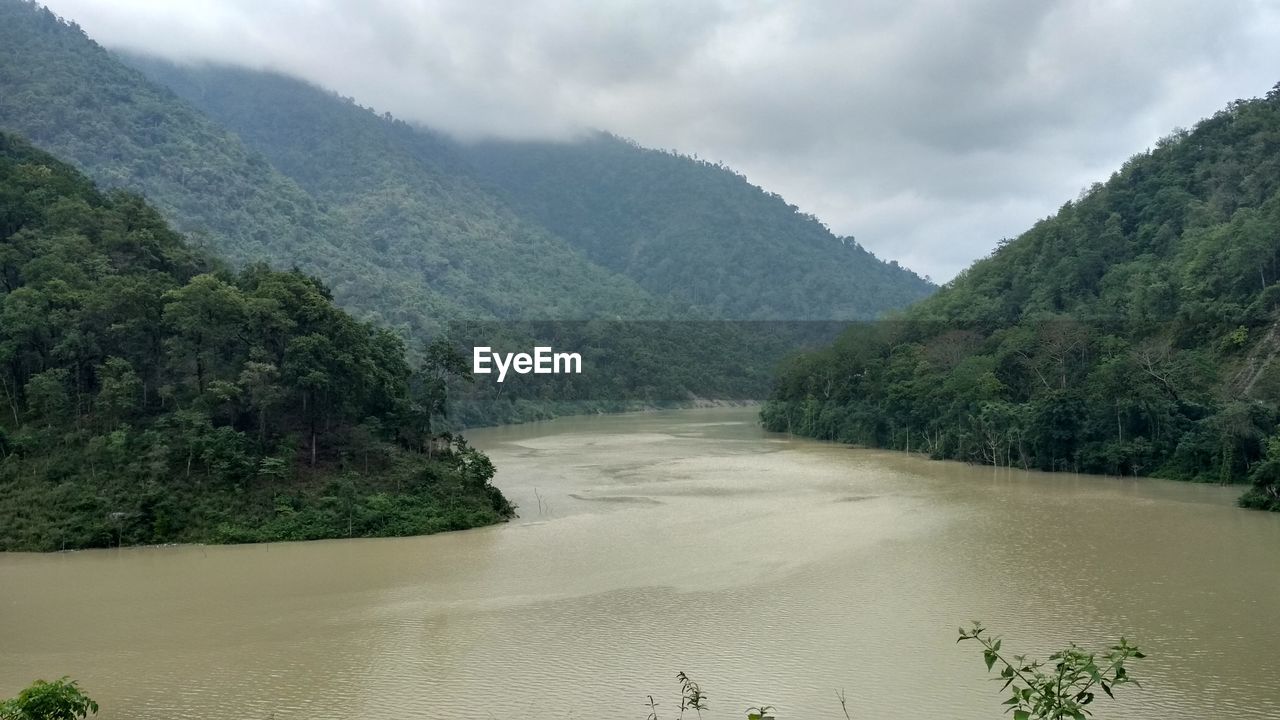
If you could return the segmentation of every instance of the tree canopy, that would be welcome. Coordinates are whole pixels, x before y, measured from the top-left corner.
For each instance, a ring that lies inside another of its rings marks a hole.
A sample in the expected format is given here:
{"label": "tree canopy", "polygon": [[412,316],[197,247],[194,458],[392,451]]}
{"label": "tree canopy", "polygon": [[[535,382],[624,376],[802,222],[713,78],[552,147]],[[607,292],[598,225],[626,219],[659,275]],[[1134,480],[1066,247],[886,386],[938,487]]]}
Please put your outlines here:
{"label": "tree canopy", "polygon": [[793,358],[783,370],[762,416],[770,428],[856,443],[924,451],[938,457],[1025,467],[1229,482],[1256,481],[1244,504],[1277,509],[1277,399],[1280,395],[1280,313],[1280,85],[1264,98],[1235,102],[1189,131],[1178,131],[1017,238],[1003,244],[939,291],[888,322],[855,328],[826,350]]}
{"label": "tree canopy", "polygon": [[465,527],[500,520],[512,509],[491,485],[488,460],[459,441],[441,440],[431,426],[443,408],[431,398],[435,368],[412,369],[400,337],[339,310],[325,284],[299,271],[279,272],[257,264],[235,273],[186,243],[141,198],[118,191],[101,193],[81,174],[20,140],[0,133],[0,401],[0,549],[52,549],[126,543],[293,538],[356,534],[396,534]]}

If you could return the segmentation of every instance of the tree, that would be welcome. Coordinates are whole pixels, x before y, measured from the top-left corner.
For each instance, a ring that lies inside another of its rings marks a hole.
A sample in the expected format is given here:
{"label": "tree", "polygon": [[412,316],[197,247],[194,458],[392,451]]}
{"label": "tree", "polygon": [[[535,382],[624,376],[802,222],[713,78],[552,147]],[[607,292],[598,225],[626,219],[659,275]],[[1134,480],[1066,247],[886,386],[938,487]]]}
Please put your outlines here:
{"label": "tree", "polygon": [[77,682],[64,677],[52,682],[37,680],[23,690],[14,698],[0,702],[0,720],[80,720],[98,712],[100,706],[79,688]]}
{"label": "tree", "polygon": [[410,379],[409,402],[401,414],[401,436],[408,446],[420,450],[432,451],[430,440],[438,421],[448,416],[449,383],[455,379],[469,382],[473,380],[471,369],[466,359],[448,338],[438,337],[425,346],[423,363]]}
{"label": "tree", "polygon": [[1280,434],[1268,440],[1266,457],[1254,467],[1250,475],[1253,486],[1241,499],[1241,506],[1261,509],[1280,510]]}
{"label": "tree", "polygon": [[168,343],[170,360],[178,367],[193,366],[197,392],[203,394],[208,374],[217,369],[218,360],[231,353],[239,337],[246,309],[244,298],[236,288],[212,275],[199,275],[182,288],[165,294],[164,321],[173,332]]}
{"label": "tree", "polygon": [[[298,271],[279,272],[258,264],[233,274],[191,248],[136,196],[98,192],[70,167],[0,132],[0,509],[0,550],[49,550],[133,543],[249,541],[371,534],[425,533],[498,522],[512,511],[471,455],[407,453],[392,442],[402,410],[410,403],[410,367],[403,341],[396,334],[356,319],[339,308],[323,283]],[[365,511],[346,504],[343,523],[334,521],[326,486],[345,471],[355,456],[367,472],[345,476],[353,497],[379,499]],[[458,361],[432,352],[433,364],[457,373]]]}
{"label": "tree", "polygon": [[[852,333],[783,367],[761,415],[768,429],[903,449],[908,437],[935,457],[1004,464],[1014,456],[1037,468],[1233,483],[1254,480],[1244,505],[1280,509],[1269,497],[1273,484],[1255,480],[1267,452],[1265,439],[1280,429],[1275,363],[1280,342],[1280,166],[1270,151],[1280,133],[1280,105],[1272,97],[1236,102],[1191,130],[1175,132],[1151,151],[1131,159],[1111,177],[970,267],[932,296],[907,309],[881,333]],[[917,363],[911,347],[925,348]]]}
{"label": "tree", "polygon": [[32,376],[26,384],[25,393],[28,405],[33,415],[37,420],[42,421],[49,427],[60,425],[67,417],[71,404],[68,390],[69,372],[66,368],[59,368],[50,369]]}
{"label": "tree", "polygon": [[97,399],[96,408],[106,421],[104,425],[109,429],[128,418],[138,408],[142,398],[142,382],[129,361],[123,358],[111,357],[98,368],[98,380],[100,387]]}

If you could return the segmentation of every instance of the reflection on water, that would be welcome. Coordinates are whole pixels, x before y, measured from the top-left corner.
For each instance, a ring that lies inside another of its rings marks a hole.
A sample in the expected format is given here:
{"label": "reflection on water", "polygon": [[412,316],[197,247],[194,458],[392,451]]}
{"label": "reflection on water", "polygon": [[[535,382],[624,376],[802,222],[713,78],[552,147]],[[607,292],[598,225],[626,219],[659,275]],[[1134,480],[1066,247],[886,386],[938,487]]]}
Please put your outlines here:
{"label": "reflection on water", "polygon": [[104,705],[103,718],[643,718],[645,696],[653,693],[670,717],[679,706],[675,672],[685,670],[710,694],[711,718],[741,718],[747,705],[772,703],[783,718],[841,717],[834,690],[844,688],[856,718],[998,718],[1000,698],[972,647],[954,645],[955,626],[976,617],[1006,635],[1006,647],[1044,654],[1069,639],[1096,646],[1125,634],[1150,652],[1136,668],[1146,689],[1125,688],[1125,701],[1102,718],[1280,718],[1274,654],[1280,646],[1280,517],[1235,509],[1236,488],[998,470],[767,435],[745,408],[570,419],[467,433],[499,466],[498,484],[521,508],[521,518],[505,526],[430,537],[222,547],[150,548],[48,555],[0,554],[0,695],[11,694],[34,677],[72,674]]}

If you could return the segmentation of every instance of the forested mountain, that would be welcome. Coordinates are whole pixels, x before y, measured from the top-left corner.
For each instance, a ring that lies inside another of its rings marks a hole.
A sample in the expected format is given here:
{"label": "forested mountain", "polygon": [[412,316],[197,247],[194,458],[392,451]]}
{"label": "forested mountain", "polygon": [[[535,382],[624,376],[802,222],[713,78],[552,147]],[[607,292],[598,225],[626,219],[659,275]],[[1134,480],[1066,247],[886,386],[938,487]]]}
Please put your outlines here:
{"label": "forested mountain", "polygon": [[598,266],[539,225],[522,220],[468,176],[450,141],[423,129],[413,127],[317,87],[287,76],[221,66],[181,66],[150,58],[122,54],[123,59],[233,132],[347,223],[352,230],[369,243],[377,258],[417,282],[426,284],[464,307],[484,310],[482,317],[514,318],[667,317],[678,312],[677,306],[657,299],[626,278]]}
{"label": "forested mountain", "polygon": [[820,222],[725,167],[670,152],[648,149],[603,132],[574,142],[486,142],[464,148],[465,157],[514,206],[575,245],[594,261],[634,279],[648,290],[709,308],[715,316],[738,319],[787,320],[872,319],[928,295],[934,287],[907,269],[881,261],[850,238],[837,238]]}
{"label": "forested mountain", "polygon": [[1280,435],[1276,435],[1280,392],[1280,204],[1280,84],[1263,99],[1236,102],[1188,132],[1177,132],[1013,241],[1008,242],[896,321],[856,328],[827,350],[796,358],[783,373],[763,414],[768,427],[824,438],[928,452],[937,457],[1049,469],[1236,482],[1251,478],[1255,484],[1242,503],[1280,510]]}
{"label": "forested mountain", "polygon": [[[488,144],[473,148],[375,112],[313,85],[280,75],[222,67],[184,66],[106,52],[76,27],[27,0],[0,0],[0,130],[11,130],[75,165],[104,187],[128,189],[144,196],[178,229],[237,268],[259,262],[281,269],[293,267],[321,279],[344,309],[400,333],[414,355],[455,320],[592,319],[614,321],[610,328],[561,326],[554,331],[561,344],[586,347],[617,365],[596,368],[573,398],[591,397],[594,410],[722,396],[726,377],[739,378],[731,394],[765,386],[768,369],[788,343],[811,342],[820,328],[615,324],[639,319],[845,319],[873,317],[929,292],[931,286],[909,272],[883,262],[723,168],[602,138],[563,146]],[[475,385],[463,390],[460,419],[468,424],[545,417],[555,393]],[[500,337],[527,349],[519,328],[504,328]],[[501,172],[500,147],[511,151],[510,177]],[[618,163],[617,170],[601,175],[600,164]],[[650,369],[639,378],[628,375],[636,366]]]}
{"label": "forested mountain", "polygon": [[[445,292],[475,292],[466,279],[487,266],[487,273],[528,276],[531,268],[549,277],[556,265],[567,275],[577,265],[561,260],[571,250],[664,298],[683,317],[798,320],[872,318],[927,295],[933,287],[907,270],[880,261],[849,239],[838,239],[819,223],[726,169],[673,154],[648,150],[606,135],[575,143],[486,143],[469,146],[373,112],[305,82],[273,74],[226,67],[177,65],[152,59],[123,56],[130,63],[236,133],[274,165],[345,216],[384,251],[404,262],[457,267],[459,286]],[[551,287],[602,282],[586,275],[542,282]],[[519,304],[511,288],[521,278],[503,276],[506,295]],[[550,317],[584,316],[570,307],[559,307]],[[515,241],[481,242],[500,235]],[[621,312],[623,317],[640,317],[639,310]]]}
{"label": "forested mountain", "polygon": [[0,501],[0,550],[68,548],[177,541],[234,541],[422,533],[496,522],[512,512],[504,497],[488,483],[494,469],[483,454],[433,435],[430,421],[441,411],[440,379],[448,359],[412,371],[398,335],[354,319],[336,307],[323,283],[297,271],[280,273],[255,264],[235,274],[186,244],[143,200],[119,191],[102,195],[84,175],[9,135],[0,133]]}
{"label": "forested mountain", "polygon": [[[24,0],[0,0],[0,129],[11,130],[80,167],[103,186],[127,188],[145,195],[182,231],[195,236],[235,264],[262,261],[285,267],[295,266],[324,278],[343,305],[417,338],[438,330],[443,319],[461,317],[575,317],[623,314],[662,305],[629,280],[597,267],[542,229],[523,224],[466,183],[433,176],[404,146],[407,127],[379,118],[321,91],[329,115],[306,116],[286,129],[298,133],[314,163],[291,162],[287,153],[269,159],[179,97],[123,63],[85,36],[79,28]],[[276,159],[299,179],[288,177],[271,164]],[[431,137],[410,132],[413,142],[430,143]],[[277,98],[281,109],[299,98]]]}
{"label": "forested mountain", "polygon": [[398,327],[418,328],[425,318],[460,311],[460,306],[424,285],[395,276],[395,268],[378,264],[365,239],[239,140],[170,93],[119,62],[74,25],[65,24],[46,9],[23,0],[0,0],[0,130],[14,131],[80,168],[105,187],[121,187],[144,194],[181,231],[191,235],[234,263],[264,261],[285,267],[296,266],[324,278],[344,304]]}

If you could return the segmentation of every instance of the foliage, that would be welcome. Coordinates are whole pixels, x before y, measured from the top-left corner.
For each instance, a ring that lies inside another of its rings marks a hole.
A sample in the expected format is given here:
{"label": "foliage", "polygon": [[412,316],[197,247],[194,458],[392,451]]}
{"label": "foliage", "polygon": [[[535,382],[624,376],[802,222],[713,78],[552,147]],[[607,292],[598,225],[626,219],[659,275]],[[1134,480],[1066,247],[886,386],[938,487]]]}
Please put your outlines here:
{"label": "foliage", "polygon": [[[592,372],[567,388],[484,382],[452,388],[459,407],[454,420],[467,425],[537,419],[567,412],[613,410],[686,402],[691,398],[762,398],[767,391],[769,370],[785,351],[776,327],[681,324],[683,319],[824,318],[872,317],[926,294],[932,287],[908,272],[883,263],[725,169],[620,143],[583,142],[564,147],[565,162],[550,168],[510,168],[498,184],[489,162],[497,151],[489,145],[464,145],[373,111],[301,81],[274,74],[210,65],[188,66],[128,55],[122,58],[226,126],[326,206],[348,219],[385,262],[461,303],[453,319],[489,320],[474,344],[530,348],[527,319],[589,320],[556,325],[557,345],[590,355]],[[618,176],[608,188],[572,159],[582,152],[598,154],[597,161],[617,166]],[[522,187],[527,192],[564,192],[556,207],[538,209],[507,192]],[[654,259],[621,265],[597,256],[586,236],[608,239],[617,256]],[[733,207],[717,216],[683,207],[690,202],[708,206],[729,202]],[[730,290],[733,301],[707,293],[710,282]],[[524,158],[530,147],[503,145],[500,152]],[[607,197],[627,198],[622,209],[600,204]],[[679,232],[657,224],[690,220]],[[670,176],[685,178],[679,192],[671,192]],[[727,390],[722,379],[743,377]]]}
{"label": "foliage", "polygon": [[1280,511],[1280,434],[1268,440],[1266,454],[1263,460],[1255,465],[1250,476],[1253,486],[1241,499],[1241,505],[1245,507],[1267,510]]}
{"label": "foliage", "polygon": [[413,370],[398,336],[353,318],[335,306],[326,285],[298,271],[277,272],[256,264],[234,274],[183,242],[140,198],[117,192],[101,194],[84,176],[23,142],[0,133],[0,400],[0,549],[52,549],[182,541],[235,541],[419,533],[497,522],[512,510],[490,483],[492,465],[464,442],[434,433],[431,418],[443,414],[445,397],[431,398],[432,382],[457,370],[457,363]]}
{"label": "foliage", "polygon": [[834,338],[842,323],[773,323],[765,322],[592,320],[583,322],[451,323],[449,338],[460,351],[470,355],[473,346],[491,346],[498,351],[527,351],[539,345],[572,350],[583,357],[583,375],[526,375],[497,384],[492,375],[478,375],[473,382],[453,381],[448,391],[455,408],[449,420],[468,426],[500,419],[511,421],[537,420],[564,414],[583,414],[681,406],[691,403],[738,403],[758,400],[768,393],[776,360],[795,347],[818,347]]}
{"label": "foliage", "polygon": [[[584,218],[571,206],[544,212],[506,195],[487,168],[488,150],[463,145],[293,78],[215,66],[175,66],[157,60],[106,52],[74,25],[27,0],[0,0],[0,128],[14,130],[80,167],[103,186],[143,193],[174,225],[237,266],[258,262],[299,269],[324,281],[341,307],[399,333],[414,353],[441,332],[445,320],[580,319],[868,318],[931,291],[928,283],[876,259],[723,168],[616,144],[585,143],[560,163],[593,203],[601,200],[594,173],[578,173],[570,156],[582,150],[619,165],[626,208],[597,207]],[[654,336],[635,326],[636,335],[605,339],[611,344],[663,349],[664,365],[707,369],[700,382],[731,374],[735,364],[761,364],[751,375],[756,400],[767,390],[766,371],[780,355],[721,355],[710,368],[694,357],[700,338]],[[471,424],[541,418],[580,408],[511,388],[486,395],[478,386],[454,389],[461,409],[454,420]],[[652,406],[653,402],[643,383],[621,394],[598,388],[590,410]],[[615,249],[657,262],[617,265],[598,259],[584,239],[590,234],[619,239]],[[709,385],[671,382],[657,392],[687,401],[714,393]],[[675,196],[663,187],[668,170],[685,179]],[[575,227],[548,228],[547,218],[574,218]],[[724,201],[731,205],[716,217],[709,213]],[[663,227],[685,216],[689,225]]]}
{"label": "foliage", "polygon": [[837,237],[819,221],[726,167],[672,152],[649,149],[601,132],[572,142],[486,142],[467,148],[466,159],[516,208],[549,228],[597,263],[630,277],[647,290],[706,309],[710,317],[758,320],[838,320],[870,319],[929,295],[933,285],[894,262],[882,262],[850,237]]}
{"label": "foliage", "polygon": [[[186,100],[217,123],[229,129],[337,217],[343,217],[349,232],[365,241],[359,252],[385,270],[386,278],[426,287],[451,303],[448,317],[477,319],[582,318],[601,316],[660,317],[676,310],[627,279],[594,264],[538,224],[526,221],[469,177],[457,156],[461,149],[446,138],[373,111],[306,82],[280,75],[215,65],[182,66],[151,58],[125,55],[120,58]],[[385,281],[381,276],[354,279],[366,286]],[[426,333],[414,332],[414,339],[422,340]]]}
{"label": "foliage", "polygon": [[18,696],[8,700],[0,701],[0,720],[80,720],[98,712],[99,706],[78,687],[77,682],[65,677],[53,682],[37,680],[20,692]]}
{"label": "foliage", "polygon": [[[982,647],[984,662],[989,672],[998,665],[1002,691],[1008,691],[1009,697],[1004,704],[1015,720],[1083,720],[1092,713],[1092,704],[1099,690],[1114,699],[1113,689],[1126,684],[1141,685],[1129,675],[1126,662],[1146,658],[1138,647],[1130,644],[1123,638],[1104,652],[1086,652],[1074,644],[1049,656],[1047,663],[1020,655],[1008,657],[1002,653],[1002,639],[991,635],[981,623],[974,622],[969,629],[960,628],[957,642],[974,641]],[[680,718],[688,710],[700,711],[707,708],[705,695],[698,684],[690,679],[685,672],[676,675],[681,688]],[[746,709],[748,720],[773,717],[774,706],[761,704]],[[649,720],[659,720],[658,703],[648,695]],[[844,692],[837,692],[836,696],[844,716],[850,717]]]}
{"label": "foliage", "polygon": [[[436,270],[425,278],[451,296],[468,296],[498,317],[578,318],[617,315],[631,319],[665,317],[792,320],[869,318],[928,294],[933,287],[905,269],[880,261],[848,238],[837,238],[817,221],[723,167],[601,135],[570,143],[459,143],[366,109],[301,81],[267,73],[216,66],[179,66],[148,58],[124,58],[232,130],[320,200],[342,211],[396,265]],[[550,293],[550,289],[574,288],[572,296]]]}
{"label": "foliage", "polygon": [[708,708],[707,697],[698,683],[689,678],[687,674],[682,671],[677,674],[677,679],[681,685],[681,692],[682,698],[680,708],[680,718],[689,710],[693,710],[701,719],[701,712]]}
{"label": "foliage", "polygon": [[1261,462],[1278,420],[1280,311],[1280,89],[1259,100],[1241,101],[1126,163],[1122,169],[965,272],[934,295],[888,322],[857,327],[820,352],[793,357],[783,366],[762,417],[770,429],[847,442],[925,452],[934,457],[1019,467],[1227,482],[1256,479],[1249,503],[1273,507],[1274,472]]}
{"label": "foliage", "polygon": [[1003,690],[1008,691],[1010,696],[1005,703],[1015,720],[1082,720],[1091,713],[1091,705],[1099,688],[1109,697],[1114,698],[1113,689],[1127,683],[1139,684],[1129,676],[1125,664],[1128,660],[1145,658],[1144,653],[1123,639],[1103,652],[1100,665],[1098,653],[1085,652],[1073,644],[1049,657],[1049,664],[1020,655],[1007,659],[1001,653],[1002,639],[990,635],[980,623],[974,622],[970,629],[960,628],[958,642],[973,640],[983,647],[983,658],[989,672],[999,664]]}
{"label": "foliage", "polygon": [[[984,661],[989,672],[999,663],[1003,690],[1009,691],[1011,697],[1004,703],[1016,720],[1083,720],[1090,713],[1096,687],[1112,698],[1114,688],[1126,684],[1139,685],[1128,673],[1125,662],[1146,657],[1140,650],[1123,639],[1102,654],[1100,665],[1098,653],[1088,653],[1073,645],[1050,656],[1051,672],[1045,663],[1019,656],[1007,659],[1001,654],[1002,640],[992,636],[980,623],[974,622],[969,630],[960,627],[958,643],[973,640],[982,646]],[[0,703],[0,720],[78,720],[98,711],[98,705],[81,692],[75,682],[65,678],[55,682],[36,681],[16,698]],[[694,711],[699,718],[708,707],[706,693],[685,672],[676,675],[681,689],[679,717],[683,718],[686,711]],[[758,720],[773,717],[774,706],[761,704],[745,710],[749,719]],[[658,703],[651,695],[647,697],[648,720],[659,720]],[[849,714],[844,694],[836,693],[846,719]]]}
{"label": "foliage", "polygon": [[27,0],[0,0],[0,113],[0,129],[18,133],[40,147],[77,166],[103,187],[124,189],[144,195],[177,229],[236,265],[262,261],[277,267],[296,267],[324,279],[342,306],[403,333],[425,333],[437,325],[441,317],[460,314],[465,304],[459,297],[448,297],[405,266],[381,256],[351,220],[306,191],[232,134],[89,39],[77,24],[62,21],[49,10]]}

